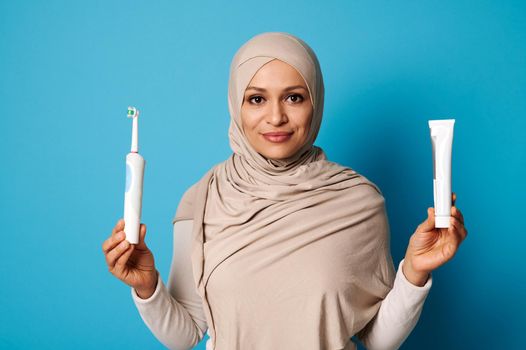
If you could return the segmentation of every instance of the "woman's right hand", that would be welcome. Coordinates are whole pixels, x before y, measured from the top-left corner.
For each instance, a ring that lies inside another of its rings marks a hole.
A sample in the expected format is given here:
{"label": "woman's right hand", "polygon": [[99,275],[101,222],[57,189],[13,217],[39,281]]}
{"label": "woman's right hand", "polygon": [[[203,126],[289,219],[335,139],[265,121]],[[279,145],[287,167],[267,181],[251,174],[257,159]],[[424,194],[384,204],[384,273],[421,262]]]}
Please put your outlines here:
{"label": "woman's right hand", "polygon": [[113,229],[110,237],[103,242],[102,249],[105,255],[109,271],[116,277],[136,290],[140,298],[147,299],[155,292],[158,276],[158,272],[155,267],[154,258],[152,253],[145,243],[146,225],[140,224],[139,240],[139,244],[130,244],[125,238],[124,225],[124,221],[121,217]]}

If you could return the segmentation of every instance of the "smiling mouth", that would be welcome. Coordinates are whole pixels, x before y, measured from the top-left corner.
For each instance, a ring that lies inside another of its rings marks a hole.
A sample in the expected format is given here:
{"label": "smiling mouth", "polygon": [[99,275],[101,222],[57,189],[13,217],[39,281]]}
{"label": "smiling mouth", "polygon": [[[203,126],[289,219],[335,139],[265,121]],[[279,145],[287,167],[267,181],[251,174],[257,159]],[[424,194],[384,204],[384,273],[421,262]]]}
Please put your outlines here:
{"label": "smiling mouth", "polygon": [[289,133],[285,132],[269,132],[271,133],[267,133],[263,134],[263,137],[267,140],[274,143],[279,143],[288,141],[291,137],[292,136],[292,132]]}

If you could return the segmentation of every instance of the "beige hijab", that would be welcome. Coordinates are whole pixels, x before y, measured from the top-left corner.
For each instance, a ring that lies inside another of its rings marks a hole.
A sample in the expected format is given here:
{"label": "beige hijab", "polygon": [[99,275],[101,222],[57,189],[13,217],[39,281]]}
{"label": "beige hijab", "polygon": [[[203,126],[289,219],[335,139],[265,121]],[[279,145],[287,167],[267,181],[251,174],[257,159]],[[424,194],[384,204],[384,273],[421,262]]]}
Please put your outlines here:
{"label": "beige hijab", "polygon": [[[298,37],[283,32],[271,32],[257,35],[244,44],[235,55],[231,63],[228,100],[231,118],[229,137],[233,153],[228,159],[212,168],[183,195],[173,221],[194,219],[192,251],[192,260],[195,284],[201,297],[208,324],[212,350],[247,349],[350,349],[355,347],[350,338],[365,327],[377,312],[382,300],[393,286],[395,271],[390,253],[389,230],[382,193],[374,184],[353,170],[328,160],[322,149],[313,145],[319,130],[323,114],[324,86],[319,63],[312,49]],[[313,107],[313,115],[307,142],[294,156],[284,160],[267,159],[252,148],[242,130],[240,112],[245,89],[256,71],[275,58],[292,65],[303,77],[309,90]]]}

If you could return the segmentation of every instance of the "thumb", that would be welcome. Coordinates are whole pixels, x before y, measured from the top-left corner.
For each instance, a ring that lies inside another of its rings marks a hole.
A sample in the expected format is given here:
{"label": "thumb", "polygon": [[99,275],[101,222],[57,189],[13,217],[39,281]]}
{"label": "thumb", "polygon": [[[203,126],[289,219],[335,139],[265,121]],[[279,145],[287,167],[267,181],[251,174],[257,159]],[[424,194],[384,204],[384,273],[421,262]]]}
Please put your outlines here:
{"label": "thumb", "polygon": [[429,207],[427,210],[428,218],[420,225],[418,230],[422,232],[425,232],[434,230],[435,226],[435,211],[433,207]]}

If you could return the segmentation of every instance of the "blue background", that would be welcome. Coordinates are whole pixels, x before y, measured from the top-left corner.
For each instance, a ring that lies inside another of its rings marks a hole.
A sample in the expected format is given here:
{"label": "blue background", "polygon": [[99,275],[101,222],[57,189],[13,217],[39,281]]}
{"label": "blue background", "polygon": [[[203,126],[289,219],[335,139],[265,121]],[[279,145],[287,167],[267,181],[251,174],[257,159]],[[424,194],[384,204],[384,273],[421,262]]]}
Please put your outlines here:
{"label": "blue background", "polygon": [[395,265],[403,258],[408,240],[433,203],[431,146],[427,120],[456,118],[453,148],[453,187],[469,233],[454,259],[434,272],[434,282],[419,322],[401,349],[524,349],[521,335],[526,324],[526,275],[524,271],[524,229],[526,94],[526,3],[521,1],[347,1],[335,2],[231,1],[223,3],[150,1],[0,1],[0,149],[2,160],[0,179],[1,258],[0,271],[0,349],[118,349],[164,348],[144,325],[131,299],[129,287],[109,274],[101,247],[118,218],[122,217],[125,179],[125,155],[129,152],[131,121],[125,117],[128,104],[140,108],[140,151],[147,161],[144,186],[143,220],[148,226],[147,240],[163,280],[167,280],[172,250],[172,218],[182,193],[211,167],[229,157],[227,91],[229,62],[242,43],[264,31],[286,31],[301,37],[315,50],[321,63],[326,89],[324,119],[316,144],[324,149],[330,159],[355,169],[379,185],[385,196],[391,228],[392,252]]}

